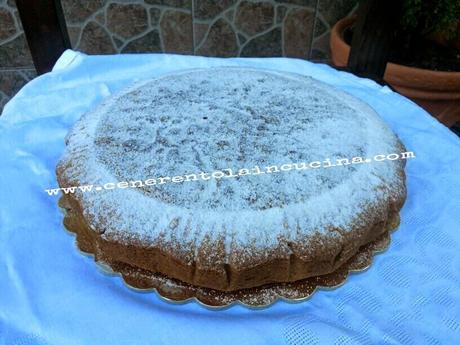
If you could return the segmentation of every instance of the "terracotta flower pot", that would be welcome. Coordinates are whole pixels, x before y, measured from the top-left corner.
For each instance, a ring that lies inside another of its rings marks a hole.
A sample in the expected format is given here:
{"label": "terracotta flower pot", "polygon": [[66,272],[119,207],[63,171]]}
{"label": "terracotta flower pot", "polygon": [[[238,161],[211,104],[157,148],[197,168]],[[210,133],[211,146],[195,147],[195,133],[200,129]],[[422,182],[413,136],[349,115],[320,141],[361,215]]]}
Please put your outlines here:
{"label": "terracotta flower pot", "polygon": [[[450,127],[458,121],[460,121],[460,72],[444,72],[410,67],[393,63],[388,63],[385,71],[384,80],[394,87],[399,93],[411,99],[425,109],[434,116],[441,122]],[[331,32],[330,45],[333,64],[340,67],[346,66],[347,64],[350,51],[350,46],[344,41],[343,36],[345,29],[351,26],[355,22],[355,17],[347,17],[337,22]]]}

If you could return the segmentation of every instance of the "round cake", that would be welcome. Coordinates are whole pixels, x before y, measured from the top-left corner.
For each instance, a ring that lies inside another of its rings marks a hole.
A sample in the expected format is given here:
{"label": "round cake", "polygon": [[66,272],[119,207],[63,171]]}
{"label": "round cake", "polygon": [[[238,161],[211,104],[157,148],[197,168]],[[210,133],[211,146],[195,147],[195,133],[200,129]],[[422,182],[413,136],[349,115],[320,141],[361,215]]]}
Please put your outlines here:
{"label": "round cake", "polygon": [[61,205],[66,209],[65,226],[77,234],[79,249],[94,255],[97,260],[128,276],[130,285],[144,289],[148,283],[135,273],[155,274],[184,284],[226,293],[273,284],[281,284],[329,274],[337,270],[362,248],[397,226],[400,210],[406,197],[404,159],[374,160],[373,156],[403,153],[405,149],[396,136],[369,106],[349,95],[309,77],[281,72],[232,67],[182,71],[139,83],[109,98],[96,108],[82,117],[66,137],[66,150],[57,167],[57,178],[61,188],[76,187],[61,198]]}

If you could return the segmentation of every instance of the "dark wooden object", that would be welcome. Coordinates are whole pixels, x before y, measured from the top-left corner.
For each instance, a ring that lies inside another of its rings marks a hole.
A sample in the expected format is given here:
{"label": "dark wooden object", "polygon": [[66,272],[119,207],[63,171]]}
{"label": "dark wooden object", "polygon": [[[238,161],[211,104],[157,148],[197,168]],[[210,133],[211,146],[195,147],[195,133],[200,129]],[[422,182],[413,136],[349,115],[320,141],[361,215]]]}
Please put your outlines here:
{"label": "dark wooden object", "polygon": [[392,42],[394,38],[396,29],[400,21],[401,11],[401,0],[367,0],[361,2],[357,15],[357,21],[354,29],[348,66],[349,71],[361,77],[369,78],[382,83],[385,70],[390,54]]}
{"label": "dark wooden object", "polygon": [[35,67],[38,74],[42,74],[51,70],[53,66],[61,54],[67,49],[71,47],[60,0],[16,0],[16,3]]}

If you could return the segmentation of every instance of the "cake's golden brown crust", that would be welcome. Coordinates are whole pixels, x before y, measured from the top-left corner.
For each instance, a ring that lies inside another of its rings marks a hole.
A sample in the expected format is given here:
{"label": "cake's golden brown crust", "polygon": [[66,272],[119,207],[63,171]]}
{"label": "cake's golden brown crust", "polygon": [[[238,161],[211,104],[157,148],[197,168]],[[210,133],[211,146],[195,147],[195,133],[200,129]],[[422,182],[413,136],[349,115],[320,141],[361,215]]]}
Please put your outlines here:
{"label": "cake's golden brown crust", "polygon": [[360,248],[358,252],[349,260],[332,273],[313,277],[289,283],[276,283],[264,285],[258,287],[231,291],[222,291],[200,287],[178,281],[160,274],[144,270],[119,262],[99,262],[101,269],[110,275],[120,274],[125,282],[129,287],[143,291],[149,291],[156,290],[160,296],[170,301],[181,302],[194,299],[209,307],[226,307],[236,302],[248,307],[266,307],[280,299],[297,302],[304,300],[313,294],[317,288],[335,288],[344,283],[350,273],[364,270],[371,266],[374,255],[387,249],[390,243],[390,232],[396,228],[398,224],[393,224],[388,231],[372,242]]}
{"label": "cake's golden brown crust", "polygon": [[291,283],[282,282],[230,291],[223,291],[201,287],[172,279],[160,273],[150,271],[119,261],[114,261],[106,256],[96,255],[98,251],[96,246],[92,244],[92,233],[90,229],[85,230],[80,220],[66,203],[65,198],[61,198],[60,207],[67,207],[64,223],[68,229],[76,234],[77,245],[81,251],[94,256],[96,261],[102,266],[104,271],[111,273],[116,272],[120,274],[125,282],[130,287],[147,291],[154,289],[163,297],[171,301],[182,302],[194,297],[200,302],[209,307],[224,307],[240,301],[244,306],[257,307],[266,307],[281,297],[290,301],[301,301],[308,297],[319,287],[337,287],[345,281],[351,271],[361,271],[369,267],[375,254],[386,249],[390,242],[390,232],[399,226],[399,216],[387,224],[387,230],[375,240],[359,248],[356,254],[354,255],[336,270],[328,274],[295,281]]}
{"label": "cake's golden brown crust", "polygon": [[[87,225],[78,201],[70,194],[61,196],[59,204],[66,212],[64,223],[65,227],[76,234],[78,247],[84,252],[95,255],[96,261],[121,265],[125,264],[134,267],[150,272],[163,274],[167,276],[189,284],[222,291],[234,291],[280,282],[292,282],[311,277],[328,274],[335,271],[357,253],[360,248],[374,241],[388,231],[394,229],[399,222],[399,211],[404,202],[405,196],[390,206],[391,211],[387,218],[378,223],[362,229],[357,228],[348,232],[349,236],[348,242],[342,247],[338,249],[337,244],[318,236],[316,240],[317,246],[312,247],[313,255],[306,260],[298,257],[292,252],[283,260],[274,255],[274,260],[269,255],[265,262],[237,270],[228,264],[216,265],[214,269],[204,270],[196,269],[196,264],[189,264],[178,259],[174,252],[164,248],[149,246],[141,243],[128,245],[115,240],[104,239],[102,229],[94,231]],[[131,281],[133,287],[144,288],[141,282]],[[214,242],[213,246],[223,245]]]}

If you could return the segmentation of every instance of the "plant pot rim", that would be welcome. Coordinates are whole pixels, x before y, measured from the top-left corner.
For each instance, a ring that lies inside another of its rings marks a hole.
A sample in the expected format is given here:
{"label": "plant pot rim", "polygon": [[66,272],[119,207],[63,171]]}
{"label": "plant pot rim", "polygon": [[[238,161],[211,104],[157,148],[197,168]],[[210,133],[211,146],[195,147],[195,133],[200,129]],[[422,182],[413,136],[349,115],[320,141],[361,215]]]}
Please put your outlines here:
{"label": "plant pot rim", "polygon": [[[424,78],[446,79],[454,81],[460,85],[460,71],[440,71],[421,68],[403,65],[391,62],[388,62],[387,66],[387,70],[385,74],[385,79],[390,78],[389,82],[393,82],[393,74],[410,74],[415,78],[420,77]],[[331,31],[331,36],[338,38],[340,42],[336,42],[339,44],[349,53],[350,49],[350,45],[346,43],[343,36],[344,30],[356,21],[356,15],[341,18],[333,27]]]}

